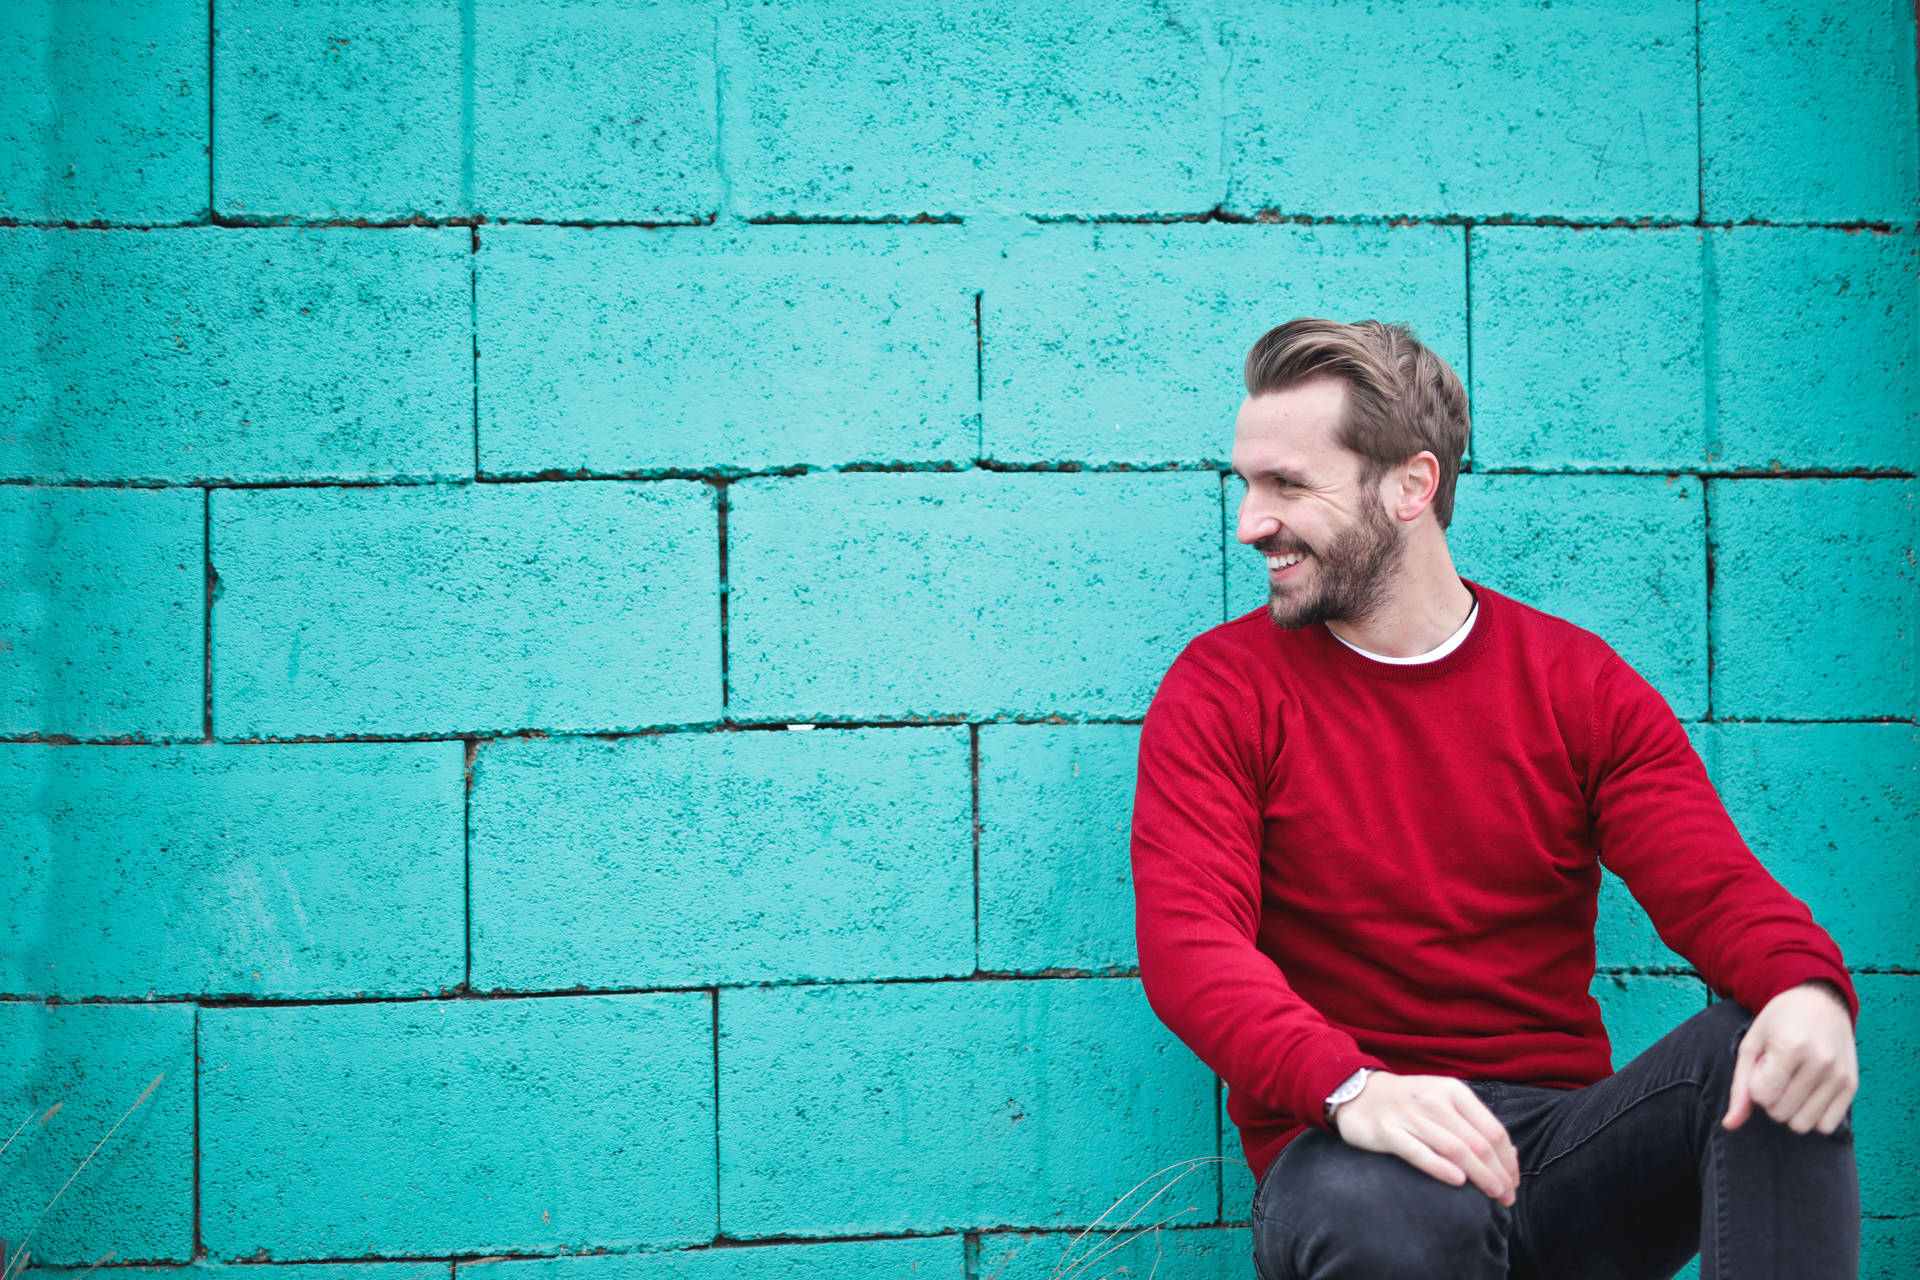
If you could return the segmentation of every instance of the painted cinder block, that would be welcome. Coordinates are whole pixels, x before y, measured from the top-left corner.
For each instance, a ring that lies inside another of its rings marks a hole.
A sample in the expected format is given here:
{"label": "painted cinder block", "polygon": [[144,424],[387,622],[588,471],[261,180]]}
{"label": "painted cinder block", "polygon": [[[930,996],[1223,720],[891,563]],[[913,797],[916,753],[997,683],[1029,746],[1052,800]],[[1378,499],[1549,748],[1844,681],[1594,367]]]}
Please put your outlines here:
{"label": "painted cinder block", "polygon": [[965,1238],[959,1232],[939,1235],[883,1239],[756,1244],[579,1257],[504,1260],[461,1265],[461,1272],[480,1280],[778,1280],[842,1280],[853,1275],[878,1280],[963,1280],[967,1275]]}
{"label": "painted cinder block", "polygon": [[1915,850],[1920,848],[1920,734],[1911,723],[1785,724],[1730,723],[1714,726],[1718,758],[1716,776],[1721,793],[1747,842],[1777,880],[1810,908],[1816,922],[1833,935],[1849,965],[1920,970],[1920,904],[1915,901]]}
{"label": "painted cinder block", "polygon": [[67,997],[231,994],[300,997],[418,994],[457,985],[464,974],[463,743],[155,746],[0,744],[0,823],[12,832],[9,858],[0,865],[0,897],[12,905],[0,929],[0,992]]}
{"label": "painted cinder block", "polygon": [[1407,322],[1466,379],[1466,283],[1464,233],[1452,226],[1164,224],[1046,225],[1014,238],[984,287],[982,304],[983,452],[1002,461],[1158,464],[1209,462],[1223,467],[1230,457],[1247,351],[1268,328],[1301,316]]}
{"label": "painted cinder block", "polygon": [[[1046,1227],[1090,1223],[1154,1169],[1216,1152],[1213,1077],[1154,1017],[1135,978],[1080,978],[725,989],[719,993],[719,1074],[722,1231],[730,1237],[834,1235],[998,1226]],[[1214,1175],[1203,1172],[1186,1181],[1202,1205],[1216,1200]]]}
{"label": "painted cinder block", "polygon": [[489,733],[523,729],[612,731],[711,720],[720,708],[718,560],[714,489],[698,482],[661,482],[220,490],[212,493],[212,561],[219,578],[212,620],[215,730],[221,737]]}
{"label": "painted cinder block", "polygon": [[797,465],[971,461],[978,441],[975,303],[978,276],[958,227],[774,226],[730,230],[514,226],[483,230],[478,258],[480,459],[484,473],[764,470]]}
{"label": "painted cinder block", "polygon": [[[277,1264],[275,1274],[290,1280],[453,1280],[452,1263],[415,1261],[360,1261]],[[258,1269],[248,1271],[249,1263],[228,1263],[200,1257],[184,1265],[110,1267],[114,1277],[136,1280],[240,1280],[261,1275]],[[70,1280],[95,1272],[98,1267],[44,1267],[48,1275]],[[43,1270],[36,1264],[32,1269]]]}
{"label": "painted cinder block", "polygon": [[712,996],[696,991],[516,1000],[446,1000],[209,1009],[202,1014],[200,1061],[201,1230],[208,1253],[214,1257],[271,1260],[516,1251],[531,1252],[694,1243],[712,1238],[714,1221]]}
{"label": "painted cinder block", "polygon": [[1468,476],[1459,480],[1454,520],[1447,535],[1461,575],[1597,633],[1663,694],[1677,715],[1688,720],[1705,714],[1707,687],[1705,534],[1700,480],[1686,476]]}
{"label": "painted cinder block", "polygon": [[1213,473],[1054,474],[973,471],[960,473],[826,474],[742,481],[729,489],[729,709],[735,717],[781,719],[1028,715],[1141,716],[1161,676],[1186,641],[1218,619],[1220,585],[1218,481]]}
{"label": "painted cinder block", "polygon": [[1689,975],[1663,974],[1600,974],[1594,977],[1589,990],[1599,1004],[1611,1046],[1613,1068],[1618,1071],[1684,1021],[1708,1008],[1707,987],[1699,978]]}
{"label": "painted cinder block", "polygon": [[0,485],[0,733],[143,739],[201,737],[204,714],[204,495],[198,490],[48,489]]}
{"label": "painted cinder block", "polygon": [[36,317],[37,340],[0,349],[0,476],[54,480],[231,481],[422,478],[472,476],[469,236],[464,228],[189,228],[135,231],[0,228],[0,307]]}
{"label": "painted cinder block", "polygon": [[1140,730],[1136,725],[986,725],[979,730],[979,965],[982,970],[1028,972],[1054,968],[1115,971],[1137,965],[1129,836]]}
{"label": "painted cinder block", "polygon": [[1696,97],[1692,7],[1664,0],[1540,4],[1533,0],[1491,0],[1467,6],[1436,0],[1368,7],[1335,0],[1267,0],[1234,7],[1223,36],[1233,55],[1227,77],[1229,212],[1322,215],[1377,214],[1692,219],[1697,210]]}
{"label": "painted cinder block", "polygon": [[1835,479],[1713,480],[1708,494],[1714,575],[1712,588],[1713,708],[1717,719],[1785,719],[1911,717],[1915,709],[1915,618],[1920,599],[1915,567],[1916,486],[1912,480]]}
{"label": "painted cinder block", "polygon": [[723,127],[734,211],[743,217],[798,215],[938,215],[985,211],[1077,215],[1202,211],[1218,204],[1223,182],[1218,104],[1219,53],[1207,31],[1137,0],[1091,7],[1068,0],[925,0],[881,9],[810,1],[734,6],[723,20],[727,99]]}
{"label": "painted cinder block", "polygon": [[243,217],[444,218],[468,213],[463,196],[463,65],[462,0],[431,0],[396,6],[369,0],[222,0],[215,16],[212,117],[219,123],[212,158],[213,203],[220,214]]}
{"label": "painted cinder block", "polygon": [[[1700,718],[1706,711],[1706,573],[1701,481],[1688,476],[1467,475],[1458,478],[1453,521],[1446,533],[1454,563],[1464,577],[1599,634],[1661,692],[1681,719]],[[1233,538],[1232,523],[1245,485],[1230,475],[1226,485],[1229,615],[1237,616],[1267,603],[1269,590],[1262,556]]]}
{"label": "painted cinder block", "polygon": [[1247,1163],[1238,1129],[1226,1111],[1230,1088],[1222,1079],[1219,1083],[1218,1115],[1221,1138],[1222,1220],[1231,1223],[1248,1223],[1257,1186],[1251,1167]]}
{"label": "painted cinder block", "polygon": [[494,217],[560,220],[685,221],[710,219],[718,209],[721,178],[716,160],[718,103],[715,84],[715,4],[674,0],[628,3],[623,0],[480,0],[474,5],[473,162],[478,210]]}
{"label": "painted cinder block", "polygon": [[1049,1280],[1060,1275],[1095,1277],[1154,1277],[1158,1280],[1243,1280],[1252,1271],[1253,1235],[1245,1227],[1189,1226],[1196,1215],[1175,1216],[1167,1225],[1155,1229],[1152,1225],[1179,1213],[1192,1200],[1179,1194],[1193,1179],[1188,1179],[1129,1223],[1126,1216],[1166,1180],[1154,1180],[1106,1222],[1083,1232],[982,1233],[976,1274],[980,1280]]}
{"label": "painted cinder block", "polygon": [[1665,945],[1647,914],[1621,879],[1609,871],[1603,871],[1595,923],[1596,963],[1602,968],[1686,968],[1688,962]]}
{"label": "painted cinder block", "polygon": [[479,989],[668,986],[786,980],[958,976],[974,969],[974,906],[970,750],[965,727],[667,734],[621,739],[508,740],[483,743],[475,755],[471,826],[473,984]]}
{"label": "painted cinder block", "polygon": [[111,1253],[117,1262],[187,1261],[194,1253],[194,1007],[186,1004],[52,1006],[0,1001],[0,1043],[7,1045],[4,1070],[0,1070],[0,1111],[11,1139],[0,1184],[0,1232],[13,1252],[25,1247],[36,1263],[85,1264]]}
{"label": "painted cinder block", "polygon": [[12,0],[0,8],[0,63],[10,70],[0,96],[0,218],[54,221],[168,222],[202,217],[207,206],[207,6],[199,0],[123,0],[111,5],[76,5],[53,0]]}
{"label": "painted cinder block", "polygon": [[1903,0],[1703,0],[1699,7],[1701,194],[1704,216],[1711,221],[1828,222],[1874,221],[1912,224],[1920,208],[1920,150],[1916,140],[1914,8]]}
{"label": "painted cinder block", "polygon": [[1818,468],[1920,469],[1920,244],[1913,235],[1816,228],[1736,227],[1707,231],[1709,286],[1714,292],[1711,452],[1718,468],[1759,470]]}
{"label": "painted cinder block", "polygon": [[1894,1218],[1863,1218],[1861,1225],[1861,1245],[1860,1280],[1910,1280],[1920,1259],[1920,1215]]}
{"label": "painted cinder block", "polygon": [[1473,328],[1473,456],[1475,469],[1697,469],[1706,461],[1701,232],[1697,228],[1603,229],[1476,226],[1472,235]]}
{"label": "painted cinder block", "polygon": [[1913,1135],[1920,1130],[1920,1106],[1911,1087],[1914,1061],[1920,1058],[1920,976],[1909,974],[1856,974],[1852,977],[1862,1006],[1858,1022],[1859,1090],[1852,1108],[1862,1213],[1869,1216],[1911,1215],[1920,1200],[1920,1153],[1916,1153]]}

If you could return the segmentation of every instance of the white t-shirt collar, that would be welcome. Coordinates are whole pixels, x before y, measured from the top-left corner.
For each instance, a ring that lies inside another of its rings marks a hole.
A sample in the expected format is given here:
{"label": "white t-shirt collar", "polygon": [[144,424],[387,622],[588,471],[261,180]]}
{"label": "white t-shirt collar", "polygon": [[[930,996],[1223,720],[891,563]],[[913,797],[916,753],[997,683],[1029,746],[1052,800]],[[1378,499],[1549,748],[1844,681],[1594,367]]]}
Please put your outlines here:
{"label": "white t-shirt collar", "polygon": [[1419,664],[1438,660],[1455,650],[1466,638],[1474,623],[1478,610],[1478,600],[1476,595],[1466,618],[1460,626],[1450,637],[1434,648],[1421,654],[1403,657],[1378,654],[1351,643],[1328,627],[1328,632],[1343,644],[1366,657],[1384,663],[1400,665]]}

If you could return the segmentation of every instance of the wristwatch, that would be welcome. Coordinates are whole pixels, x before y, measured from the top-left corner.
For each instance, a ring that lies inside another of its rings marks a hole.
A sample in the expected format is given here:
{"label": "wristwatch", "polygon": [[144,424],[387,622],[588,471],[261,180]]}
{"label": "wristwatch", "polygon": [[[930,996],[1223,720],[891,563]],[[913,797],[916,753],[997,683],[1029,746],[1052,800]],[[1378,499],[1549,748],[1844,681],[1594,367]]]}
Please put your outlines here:
{"label": "wristwatch", "polygon": [[1338,1106],[1358,1096],[1371,1069],[1363,1067],[1357,1070],[1339,1085],[1328,1096],[1325,1103],[1325,1117],[1331,1123]]}

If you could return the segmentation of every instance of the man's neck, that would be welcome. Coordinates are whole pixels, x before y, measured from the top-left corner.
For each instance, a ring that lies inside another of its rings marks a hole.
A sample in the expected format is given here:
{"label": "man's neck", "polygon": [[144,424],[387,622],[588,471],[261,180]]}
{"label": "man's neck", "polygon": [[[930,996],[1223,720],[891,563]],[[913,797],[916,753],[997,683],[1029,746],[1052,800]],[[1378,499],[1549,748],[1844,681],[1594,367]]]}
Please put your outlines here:
{"label": "man's neck", "polygon": [[1442,539],[1437,546],[1411,545],[1379,609],[1365,619],[1329,621],[1326,626],[1340,638],[1368,652],[1393,657],[1411,657],[1430,651],[1451,637],[1464,624],[1475,599],[1458,575]]}

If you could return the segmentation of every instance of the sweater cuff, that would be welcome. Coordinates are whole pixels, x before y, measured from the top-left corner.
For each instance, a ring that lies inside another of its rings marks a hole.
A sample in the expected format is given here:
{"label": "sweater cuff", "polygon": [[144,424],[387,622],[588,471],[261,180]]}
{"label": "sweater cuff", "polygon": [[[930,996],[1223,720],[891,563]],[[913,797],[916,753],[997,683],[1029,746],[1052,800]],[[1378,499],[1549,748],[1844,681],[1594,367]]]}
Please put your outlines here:
{"label": "sweater cuff", "polygon": [[1325,1113],[1326,1098],[1343,1082],[1361,1067],[1384,1071],[1388,1069],[1380,1059],[1353,1048],[1327,1054],[1301,1076],[1300,1085],[1303,1095],[1297,1102],[1298,1108],[1295,1118],[1311,1126],[1335,1132]]}
{"label": "sweater cuff", "polygon": [[1832,983],[1840,992],[1845,1001],[1850,1019],[1857,1026],[1859,1011],[1858,997],[1848,972],[1820,957],[1804,953],[1784,953],[1770,958],[1759,966],[1753,981],[1757,1006],[1749,1011],[1757,1014],[1766,1003],[1782,992],[1815,979]]}

